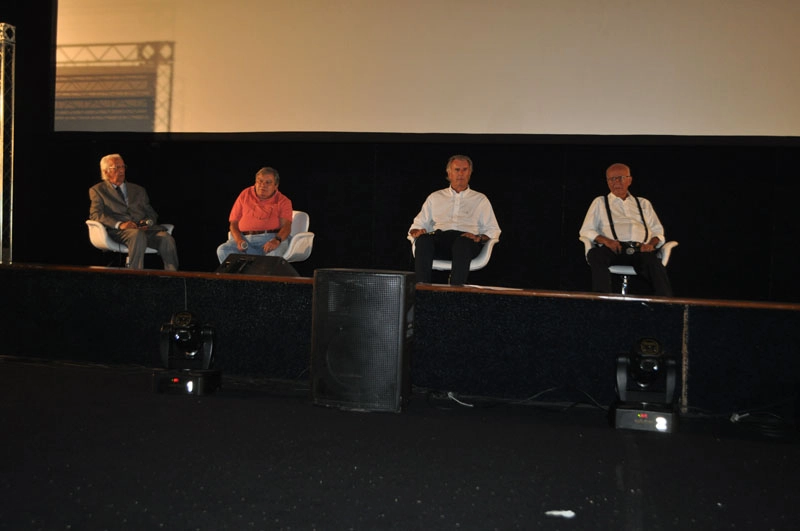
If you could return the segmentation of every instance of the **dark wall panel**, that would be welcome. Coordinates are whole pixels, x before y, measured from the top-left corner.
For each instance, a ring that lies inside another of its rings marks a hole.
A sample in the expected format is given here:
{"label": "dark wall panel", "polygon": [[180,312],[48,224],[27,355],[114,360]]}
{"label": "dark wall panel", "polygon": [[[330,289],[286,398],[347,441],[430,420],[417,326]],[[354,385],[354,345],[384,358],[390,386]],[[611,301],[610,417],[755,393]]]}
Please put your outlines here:
{"label": "dark wall panel", "polygon": [[692,307],[689,312],[689,366],[687,386],[695,407],[712,411],[755,409],[765,411],[777,404],[793,406],[793,402],[800,394],[800,316],[797,311],[768,311],[752,309],[701,307]]}
{"label": "dark wall panel", "polygon": [[680,358],[681,348],[681,306],[665,304],[646,304],[509,295],[464,293],[460,292],[440,293],[417,291],[417,343],[419,347],[414,360],[415,383],[422,386],[468,393],[478,389],[487,395],[519,399],[529,398],[609,404],[614,400],[615,364],[617,356],[628,352],[637,340],[644,337],[658,338],[667,353]]}
{"label": "dark wall panel", "polygon": [[[798,396],[800,367],[800,305],[772,305],[710,304],[700,300],[673,302],[526,292],[431,288],[416,290],[411,375],[414,386],[468,395],[524,400],[609,404],[614,400],[615,360],[643,337],[656,338],[667,353],[687,368],[686,403],[695,412],[725,413],[790,401]],[[0,354],[50,359],[159,366],[159,330],[175,312],[186,308],[215,329],[217,364],[228,375],[261,379],[308,380],[311,348],[313,280],[229,275],[135,272],[113,269],[1,266],[0,281],[4,287],[0,307],[3,343]]]}
{"label": "dark wall panel", "polygon": [[159,343],[161,326],[169,322],[173,313],[186,309],[215,329],[215,356],[218,366],[227,373],[286,379],[298,379],[307,373],[311,327],[311,283],[265,282],[232,275],[217,278],[190,278],[178,276],[106,272],[2,268],[4,291],[1,318],[3,325],[3,354],[118,364],[133,364],[157,367],[161,365]]}
{"label": "dark wall panel", "polygon": [[[471,186],[490,197],[504,233],[487,269],[471,274],[470,283],[531,289],[582,291],[590,289],[589,274],[577,234],[590,201],[607,190],[603,170],[614,161],[629,162],[634,178],[632,192],[652,200],[670,238],[680,242],[668,267],[677,296],[750,300],[800,301],[800,282],[796,279],[791,235],[800,232],[800,218],[793,215],[793,198],[799,195],[798,181],[790,175],[798,166],[800,143],[727,145],[658,139],[549,139],[533,137],[504,138],[442,135],[388,135],[226,135],[211,137],[64,133],[55,135],[48,151],[58,166],[59,194],[42,194],[42,181],[27,179],[17,183],[15,258],[19,261],[55,264],[102,264],[104,259],[89,245],[83,221],[88,213],[88,188],[99,179],[98,158],[109,152],[121,152],[130,168],[128,179],[146,186],[162,220],[175,223],[182,270],[213,271],[217,265],[214,248],[226,238],[228,213],[239,191],[252,183],[256,169],[269,164],[281,172],[281,190],[293,200],[295,208],[308,211],[316,237],[311,259],[296,266],[301,275],[310,276],[316,267],[382,268],[408,271],[414,267],[405,233],[428,193],[446,186],[444,164],[451,153],[467,153],[476,162]],[[58,225],[58,238],[40,240]]]}

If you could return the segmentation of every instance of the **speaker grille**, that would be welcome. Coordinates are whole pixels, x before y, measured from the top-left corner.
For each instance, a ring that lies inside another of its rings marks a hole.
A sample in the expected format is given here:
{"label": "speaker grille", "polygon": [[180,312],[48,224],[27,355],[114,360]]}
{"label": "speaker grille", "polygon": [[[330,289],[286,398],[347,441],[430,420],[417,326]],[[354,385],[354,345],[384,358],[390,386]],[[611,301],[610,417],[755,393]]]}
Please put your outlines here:
{"label": "speaker grille", "polygon": [[408,376],[413,335],[414,273],[381,271],[337,269],[320,269],[315,272],[312,318],[312,353],[311,372],[314,403],[349,409],[399,411],[410,390]]}

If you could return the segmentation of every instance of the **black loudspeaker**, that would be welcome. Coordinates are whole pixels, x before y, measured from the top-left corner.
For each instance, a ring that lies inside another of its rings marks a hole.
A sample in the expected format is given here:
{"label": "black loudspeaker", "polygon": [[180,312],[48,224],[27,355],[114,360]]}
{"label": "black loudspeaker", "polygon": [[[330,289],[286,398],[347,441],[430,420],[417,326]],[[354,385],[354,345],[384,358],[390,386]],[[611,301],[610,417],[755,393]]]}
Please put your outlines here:
{"label": "black loudspeaker", "polygon": [[243,254],[230,254],[220,265],[215,272],[217,273],[240,274],[275,276],[298,277],[298,273],[291,264],[281,257],[269,256],[263,256]]}
{"label": "black loudspeaker", "polygon": [[311,385],[314,404],[363,411],[383,411],[400,412],[411,394],[410,370],[414,335],[415,274],[410,272],[342,269],[317,269],[314,274],[312,317]]}

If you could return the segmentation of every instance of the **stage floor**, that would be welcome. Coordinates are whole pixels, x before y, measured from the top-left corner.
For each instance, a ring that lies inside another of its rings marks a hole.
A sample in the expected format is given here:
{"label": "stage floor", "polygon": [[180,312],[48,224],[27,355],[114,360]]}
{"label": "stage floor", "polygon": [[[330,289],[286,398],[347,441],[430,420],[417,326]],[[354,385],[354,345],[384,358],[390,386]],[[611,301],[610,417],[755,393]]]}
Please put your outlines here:
{"label": "stage floor", "polygon": [[150,368],[0,357],[0,420],[4,458],[0,478],[0,529],[630,529],[794,529],[800,516],[800,449],[793,424],[733,424],[717,418],[685,417],[673,435],[611,429],[601,408],[565,404],[511,403],[459,396],[461,403],[419,388],[403,413],[363,413],[313,406],[305,382],[224,378],[223,388],[208,396],[180,396],[153,393]]}

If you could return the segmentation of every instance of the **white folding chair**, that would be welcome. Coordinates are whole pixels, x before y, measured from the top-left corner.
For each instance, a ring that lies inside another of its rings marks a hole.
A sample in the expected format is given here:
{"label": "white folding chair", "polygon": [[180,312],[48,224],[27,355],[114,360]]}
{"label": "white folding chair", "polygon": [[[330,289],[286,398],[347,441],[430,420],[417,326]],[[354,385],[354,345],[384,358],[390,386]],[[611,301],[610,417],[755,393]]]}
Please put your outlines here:
{"label": "white folding chair", "polygon": [[[482,269],[489,263],[491,256],[493,247],[500,241],[497,237],[486,241],[483,245],[483,247],[478,255],[470,261],[469,271],[474,271]],[[432,263],[432,269],[439,271],[452,271],[452,261],[439,259],[434,259]],[[407,238],[411,243],[412,247],[412,255],[415,256],[415,239],[409,235]]]}
{"label": "white folding chair", "polygon": [[[128,249],[126,245],[112,239],[108,233],[106,226],[99,221],[91,220],[86,220],[86,224],[88,228],[90,241],[94,247],[102,251],[124,254],[126,255],[126,266],[128,261],[127,257]],[[174,229],[174,224],[158,223],[171,235]],[[158,254],[158,250],[147,246],[145,254]]]}
{"label": "white folding chair", "polygon": [[289,241],[289,246],[283,258],[288,262],[298,262],[308,259],[312,251],[313,245],[314,233],[308,231],[310,223],[309,215],[306,212],[294,210],[293,214],[291,231]]}

